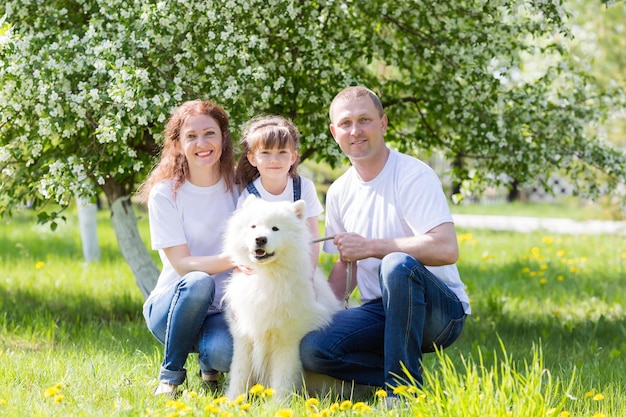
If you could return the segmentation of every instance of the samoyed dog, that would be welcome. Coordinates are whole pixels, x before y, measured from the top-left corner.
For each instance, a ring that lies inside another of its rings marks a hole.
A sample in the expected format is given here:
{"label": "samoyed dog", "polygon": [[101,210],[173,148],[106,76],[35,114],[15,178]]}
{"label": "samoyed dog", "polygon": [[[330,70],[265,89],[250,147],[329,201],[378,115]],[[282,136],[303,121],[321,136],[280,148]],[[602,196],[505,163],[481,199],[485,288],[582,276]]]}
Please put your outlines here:
{"label": "samoyed dog", "polygon": [[311,239],[305,216],[305,202],[269,202],[251,195],[229,220],[225,234],[224,249],[236,264],[246,267],[249,271],[236,270],[226,284],[224,299],[228,323],[233,337],[234,349],[226,395],[231,400],[242,394],[246,394],[251,386],[258,383],[274,390],[274,399],[285,399],[291,390],[302,388],[302,367],[299,354],[299,344],[304,335],[329,323],[333,313],[341,309],[341,303],[334,295],[328,283],[321,273],[315,273],[310,257]]}

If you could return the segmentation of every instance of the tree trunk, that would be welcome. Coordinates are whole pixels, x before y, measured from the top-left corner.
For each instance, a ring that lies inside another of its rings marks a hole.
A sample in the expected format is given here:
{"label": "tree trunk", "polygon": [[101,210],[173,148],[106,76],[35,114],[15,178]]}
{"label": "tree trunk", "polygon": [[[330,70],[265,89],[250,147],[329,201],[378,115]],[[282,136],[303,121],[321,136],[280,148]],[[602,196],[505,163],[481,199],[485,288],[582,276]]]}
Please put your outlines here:
{"label": "tree trunk", "polygon": [[90,262],[100,260],[101,254],[97,232],[97,205],[88,199],[80,197],[77,197],[78,214],[83,254],[86,262]]}
{"label": "tree trunk", "polygon": [[137,225],[137,220],[129,195],[117,197],[111,204],[111,217],[118,244],[123,255],[131,269],[135,278],[136,282],[145,299],[155,286],[160,273],[145,245],[140,236]]}

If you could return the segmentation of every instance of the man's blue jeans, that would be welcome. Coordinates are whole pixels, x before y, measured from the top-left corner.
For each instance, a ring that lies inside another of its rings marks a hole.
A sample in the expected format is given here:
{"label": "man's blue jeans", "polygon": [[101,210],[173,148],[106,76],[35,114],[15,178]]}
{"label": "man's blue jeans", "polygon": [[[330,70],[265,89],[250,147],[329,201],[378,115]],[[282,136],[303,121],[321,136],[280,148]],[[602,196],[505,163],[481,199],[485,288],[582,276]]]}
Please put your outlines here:
{"label": "man's blue jeans", "polygon": [[187,274],[167,293],[162,294],[151,302],[144,305],[143,312],[148,327],[153,334],[165,347],[164,357],[159,376],[159,381],[177,385],[182,384],[186,378],[185,363],[190,352],[198,351],[201,372],[208,374],[217,371],[228,372],[232,356],[232,339],[223,313],[207,314],[214,298],[215,290],[215,283],[211,276],[203,272],[192,272]]}
{"label": "man's blue jeans", "polygon": [[358,307],[341,311],[335,315],[330,325],[322,329],[307,334],[300,344],[301,358],[306,370],[361,384],[384,387],[391,394],[395,386],[408,384],[403,365],[419,385],[423,384],[420,372],[422,353],[433,352],[435,347],[444,348],[453,343],[460,335],[465,323],[465,313],[461,303],[453,292],[418,261],[403,253],[391,253],[383,258],[379,271],[383,299],[374,300]]}

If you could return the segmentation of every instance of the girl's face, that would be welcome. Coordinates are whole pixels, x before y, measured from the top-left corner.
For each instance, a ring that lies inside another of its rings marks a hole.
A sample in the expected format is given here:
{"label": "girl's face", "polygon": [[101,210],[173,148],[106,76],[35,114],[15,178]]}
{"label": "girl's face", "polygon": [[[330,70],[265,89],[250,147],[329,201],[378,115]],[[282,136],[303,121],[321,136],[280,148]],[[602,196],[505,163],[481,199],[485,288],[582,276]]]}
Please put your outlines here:
{"label": "girl's face", "polygon": [[218,123],[212,117],[202,114],[189,117],[181,127],[180,136],[181,150],[185,156],[188,162],[190,175],[189,179],[192,184],[200,186],[207,186],[215,184],[219,179],[219,163],[222,152],[222,133]]}
{"label": "girl's face", "polygon": [[286,179],[291,166],[296,162],[298,155],[296,151],[290,147],[285,148],[257,149],[256,151],[247,153],[247,157],[251,165],[257,168],[262,178],[267,180],[276,179]]}

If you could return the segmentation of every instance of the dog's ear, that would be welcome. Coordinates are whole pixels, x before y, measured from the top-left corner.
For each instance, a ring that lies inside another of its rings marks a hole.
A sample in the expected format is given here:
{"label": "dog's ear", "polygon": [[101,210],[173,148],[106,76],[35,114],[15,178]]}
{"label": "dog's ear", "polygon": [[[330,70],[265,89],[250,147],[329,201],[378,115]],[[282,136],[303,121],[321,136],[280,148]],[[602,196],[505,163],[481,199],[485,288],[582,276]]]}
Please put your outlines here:
{"label": "dog's ear", "polygon": [[306,217],[306,204],[304,200],[299,200],[293,203],[293,207],[297,217],[300,219],[305,219]]}

